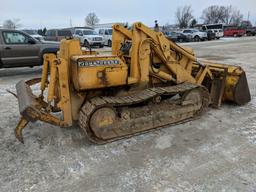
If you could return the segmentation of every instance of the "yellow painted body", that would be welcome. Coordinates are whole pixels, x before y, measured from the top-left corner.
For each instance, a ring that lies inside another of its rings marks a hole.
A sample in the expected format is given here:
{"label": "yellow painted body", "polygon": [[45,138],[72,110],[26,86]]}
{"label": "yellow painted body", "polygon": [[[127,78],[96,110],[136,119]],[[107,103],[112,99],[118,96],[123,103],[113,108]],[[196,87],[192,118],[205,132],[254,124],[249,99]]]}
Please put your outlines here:
{"label": "yellow painted body", "polygon": [[126,83],[128,74],[128,68],[126,64],[118,57],[114,56],[85,56],[80,57],[78,56],[73,56],[71,59],[72,79],[74,86],[77,91],[82,91],[91,89],[95,89],[109,87],[113,87],[127,84]]}
{"label": "yellow painted body", "polygon": [[[192,49],[188,48],[182,47],[169,40],[160,32],[153,31],[141,23],[135,23],[131,31],[119,25],[113,25],[112,55],[102,56],[95,52],[85,51],[81,50],[79,41],[74,39],[61,41],[59,55],[47,54],[44,57],[44,61],[41,82],[41,96],[37,99],[41,104],[34,107],[38,110],[42,110],[47,111],[43,118],[38,119],[57,125],[66,127],[71,125],[78,119],[80,108],[89,95],[101,94],[103,90],[110,88],[117,92],[125,87],[134,91],[139,91],[156,84],[161,84],[165,83],[172,84],[179,84],[185,82],[206,86],[205,82],[212,82],[217,79],[224,82],[222,89],[217,95],[221,100],[235,101],[235,89],[244,71],[239,67],[235,66],[212,63],[208,61],[198,61],[194,54]],[[54,109],[63,113],[63,119],[56,118],[52,113]],[[48,88],[48,95],[46,103],[43,99],[43,93]],[[24,117],[22,116],[18,129],[25,125]],[[213,84],[212,87],[206,87],[214,93],[218,88],[214,90]],[[48,71],[50,71],[50,75],[48,77]]]}
{"label": "yellow painted body", "polygon": [[[141,23],[135,23],[132,32],[119,25],[113,26],[113,42],[112,55],[104,56],[99,55],[95,52],[81,51],[79,41],[75,40],[62,40],[59,55],[54,59],[52,55],[45,55],[49,58],[49,62],[44,62],[44,68],[48,69],[47,65],[50,63],[50,82],[48,90],[48,102],[52,102],[54,98],[59,97],[59,101],[58,106],[64,114],[64,125],[71,125],[73,120],[78,119],[79,110],[85,98],[84,94],[80,94],[90,90],[129,85],[134,85],[140,89],[148,86],[149,82],[152,77],[158,77],[160,80],[154,79],[156,84],[164,80],[173,82],[177,84],[185,82],[195,83],[201,85],[206,77],[214,80],[213,73],[219,72],[222,75],[226,69],[229,75],[226,78],[226,88],[223,94],[222,100],[227,100],[232,101],[234,97],[232,90],[239,79],[239,75],[244,71],[239,67],[235,66],[212,63],[208,61],[202,61],[203,65],[199,63],[194,55],[193,50],[189,48],[183,48],[165,38],[161,32],[155,32],[145,26]],[[121,44],[126,41],[131,41],[132,45],[127,55],[123,55],[120,50]],[[161,67],[157,69],[149,65],[151,61],[161,63]],[[59,84],[59,96],[55,95],[57,76]],[[46,79],[46,74],[43,70],[42,82]],[[46,86],[42,83],[41,89]],[[149,56],[153,53],[153,58]],[[181,58],[177,60],[179,54]]]}

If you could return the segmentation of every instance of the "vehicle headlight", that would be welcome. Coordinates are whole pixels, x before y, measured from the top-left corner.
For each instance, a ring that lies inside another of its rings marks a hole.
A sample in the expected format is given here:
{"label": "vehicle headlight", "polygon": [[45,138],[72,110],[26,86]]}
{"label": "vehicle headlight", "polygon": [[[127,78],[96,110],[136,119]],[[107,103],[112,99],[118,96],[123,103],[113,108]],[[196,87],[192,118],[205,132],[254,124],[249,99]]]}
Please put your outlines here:
{"label": "vehicle headlight", "polygon": [[90,37],[87,39],[92,40],[94,39]]}

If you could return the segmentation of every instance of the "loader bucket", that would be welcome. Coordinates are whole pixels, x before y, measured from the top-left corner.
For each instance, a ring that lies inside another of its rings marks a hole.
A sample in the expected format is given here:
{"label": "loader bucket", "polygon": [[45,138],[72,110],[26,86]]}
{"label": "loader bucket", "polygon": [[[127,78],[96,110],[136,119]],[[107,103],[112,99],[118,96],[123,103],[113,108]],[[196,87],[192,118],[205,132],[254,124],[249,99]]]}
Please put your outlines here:
{"label": "loader bucket", "polygon": [[[214,63],[207,61],[205,61],[206,65],[208,65],[212,73],[216,75],[222,79],[222,86],[220,85],[221,83],[216,83],[220,86],[215,90],[219,90],[223,89],[219,96],[220,100],[220,104],[221,102],[222,101],[227,101],[232,102],[238,105],[243,105],[247,103],[251,100],[251,97],[247,80],[245,72],[241,67],[233,65],[219,64]],[[213,81],[215,80],[217,79],[213,79]]]}
{"label": "loader bucket", "polygon": [[251,100],[251,97],[247,80],[245,72],[244,71],[239,75],[236,74],[232,75],[232,74],[227,76],[226,83],[225,93],[224,96],[224,100],[231,101],[239,105],[243,105],[247,103]]}
{"label": "loader bucket", "polygon": [[[205,84],[209,89],[209,90],[211,97],[211,103],[213,107],[220,107],[222,102],[226,102],[225,101],[234,103],[238,105],[243,105],[247,103],[251,100],[251,97],[247,80],[245,72],[240,66],[223,64],[215,63],[211,61],[205,60],[201,60],[204,65],[208,67],[211,72],[212,75],[211,80],[211,86],[209,87]],[[199,68],[197,64],[195,68],[198,71]]]}

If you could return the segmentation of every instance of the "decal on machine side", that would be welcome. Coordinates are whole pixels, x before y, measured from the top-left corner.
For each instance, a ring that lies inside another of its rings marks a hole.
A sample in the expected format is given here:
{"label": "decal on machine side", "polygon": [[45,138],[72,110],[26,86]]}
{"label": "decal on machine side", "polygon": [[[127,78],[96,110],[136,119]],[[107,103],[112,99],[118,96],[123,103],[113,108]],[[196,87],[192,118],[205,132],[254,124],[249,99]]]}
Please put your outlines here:
{"label": "decal on machine side", "polygon": [[105,60],[89,61],[78,61],[78,66],[81,67],[90,67],[99,66],[112,65],[116,65],[120,64],[120,61],[116,59],[114,60]]}

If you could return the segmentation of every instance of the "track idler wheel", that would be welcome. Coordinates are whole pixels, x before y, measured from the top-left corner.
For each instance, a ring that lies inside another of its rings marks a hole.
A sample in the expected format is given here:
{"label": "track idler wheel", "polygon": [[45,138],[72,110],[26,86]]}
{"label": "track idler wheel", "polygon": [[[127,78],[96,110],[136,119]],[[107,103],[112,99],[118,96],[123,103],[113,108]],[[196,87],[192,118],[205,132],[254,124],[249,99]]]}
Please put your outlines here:
{"label": "track idler wheel", "polygon": [[190,91],[189,91],[182,96],[182,105],[195,104],[199,104],[201,108],[202,104],[202,95],[200,89],[195,89]]}
{"label": "track idler wheel", "polygon": [[[92,115],[90,119],[90,126],[96,136],[104,139],[108,139],[108,135],[110,137],[116,136],[116,134],[108,131],[108,129],[113,130],[114,130],[112,127],[115,123],[117,119],[116,113],[115,112],[112,108],[104,107],[96,110]],[[105,134],[108,133],[107,135]]]}

